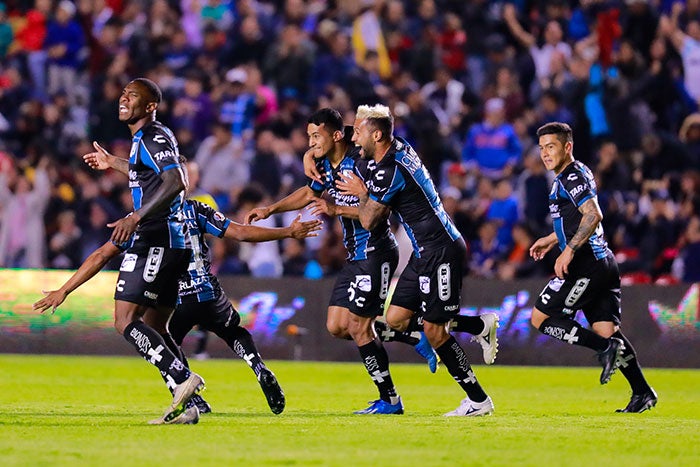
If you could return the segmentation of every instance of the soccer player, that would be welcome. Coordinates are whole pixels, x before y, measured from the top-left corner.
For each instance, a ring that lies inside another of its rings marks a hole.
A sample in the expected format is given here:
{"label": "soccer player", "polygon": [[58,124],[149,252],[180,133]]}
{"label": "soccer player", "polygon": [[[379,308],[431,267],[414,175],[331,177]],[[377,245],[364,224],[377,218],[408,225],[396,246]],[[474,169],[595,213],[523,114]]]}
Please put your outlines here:
{"label": "soccer player", "polygon": [[105,169],[115,166],[123,173],[128,173],[134,211],[125,217],[109,224],[114,229],[110,240],[117,245],[130,242],[120,269],[115,292],[115,327],[145,360],[157,367],[173,392],[173,400],[161,419],[153,421],[159,423],[184,423],[195,418],[194,411],[186,411],[186,402],[204,388],[204,380],[198,375],[190,371],[173,352],[166,326],[177,300],[178,278],[186,272],[192,252],[186,246],[186,231],[182,207],[187,179],[180,163],[177,143],[171,130],[156,120],[156,112],[163,95],[155,82],[144,78],[137,78],[126,85],[119,100],[118,119],[127,124],[132,134],[132,144],[128,161],[108,154],[95,142],[96,151],[83,157],[93,169]]}
{"label": "soccer player", "polygon": [[370,162],[372,169],[367,173],[344,173],[337,185],[342,194],[359,196],[359,219],[363,228],[370,230],[385,222],[391,210],[398,215],[413,244],[413,254],[399,279],[386,316],[387,323],[394,329],[406,330],[416,314],[422,318],[425,335],[450,373],[466,393],[459,407],[445,416],[474,416],[490,414],[494,409],[493,403],[479,384],[461,346],[447,330],[448,324],[453,318],[461,322],[459,330],[483,337],[488,335],[494,345],[497,320],[490,318],[488,322],[480,317],[459,316],[463,265],[466,253],[466,243],[445,210],[427,170],[414,150],[406,141],[393,135],[393,118],[388,107],[381,105],[370,106],[362,105],[357,110],[352,141],[359,146],[362,159]]}
{"label": "soccer player", "polygon": [[[226,342],[231,349],[251,367],[265,395],[272,412],[279,415],[285,408],[285,396],[273,372],[267,368],[257,350],[250,333],[240,325],[240,316],[225,294],[211,268],[208,246],[205,240],[205,233],[221,238],[225,237],[240,241],[257,242],[290,238],[300,239],[316,235],[322,221],[315,220],[300,223],[300,215],[286,228],[269,228],[239,224],[228,219],[210,207],[196,200],[187,199],[184,203],[184,209],[192,255],[187,274],[180,279],[177,305],[168,326],[176,346],[171,349],[188,366],[180,347],[186,334],[196,325],[202,325],[215,333]],[[123,252],[120,247],[109,241],[91,254],[67,282],[57,290],[45,292],[46,296],[32,305],[34,309],[43,312],[50,308],[55,312],[56,308],[64,302],[68,295],[99,272],[109,260]],[[210,405],[196,394],[187,405],[193,417],[186,423],[197,423],[199,413],[211,412]]]}
{"label": "soccer player", "polygon": [[[542,333],[567,343],[586,347],[596,351],[603,369],[600,378],[601,384],[606,384],[618,366],[632,388],[632,396],[629,404],[617,412],[642,412],[653,407],[657,402],[657,395],[645,379],[631,343],[620,331],[621,306],[620,279],[617,263],[605,240],[601,221],[603,217],[597,199],[597,190],[593,175],[587,166],[574,159],[572,129],[566,123],[552,122],[544,125],[537,130],[541,158],[546,168],[554,172],[556,177],[549,195],[549,206],[555,232],[538,240],[530,247],[530,255],[536,260],[541,260],[556,244],[561,251],[555,262],[554,270],[556,277],[552,279],[540,294],[531,315],[531,323]],[[573,318],[580,308],[593,329],[589,331]]]}
{"label": "soccer player", "polygon": [[[398,246],[386,220],[370,229],[363,228],[358,219],[358,200],[356,196],[340,194],[335,185],[341,173],[366,173],[369,169],[367,161],[360,160],[356,152],[349,149],[341,116],[335,109],[325,108],[317,111],[309,117],[307,127],[310,148],[306,153],[316,159],[321,175],[320,181],[311,180],[308,184],[270,206],[255,208],[246,215],[246,223],[266,218],[275,213],[298,209],[309,205],[312,213],[339,217],[343,227],[345,245],[348,252],[347,261],[336,281],[328,308],[327,327],[331,334],[339,338],[345,338],[349,335],[358,347],[361,358],[381,397],[365,409],[355,412],[359,414],[403,414],[403,405],[393,383],[389,369],[389,359],[381,340],[376,336],[374,326],[377,316],[382,316],[384,302],[388,294],[390,281],[398,262]],[[433,360],[431,371],[435,371],[437,364],[436,358],[427,341],[420,342],[418,338],[402,334],[403,341],[416,345],[425,358]],[[320,197],[326,191],[335,203],[330,203]]]}

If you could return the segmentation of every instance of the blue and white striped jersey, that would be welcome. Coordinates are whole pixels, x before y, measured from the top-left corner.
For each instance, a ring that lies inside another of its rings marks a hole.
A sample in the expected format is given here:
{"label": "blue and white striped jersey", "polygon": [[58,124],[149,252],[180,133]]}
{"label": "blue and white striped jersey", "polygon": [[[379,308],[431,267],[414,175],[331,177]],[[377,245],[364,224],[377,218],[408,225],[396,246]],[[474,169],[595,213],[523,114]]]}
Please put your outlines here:
{"label": "blue and white striped jersey", "polygon": [[[315,192],[319,193],[326,191],[333,199],[336,205],[340,206],[359,207],[359,200],[356,196],[340,194],[335,185],[336,181],[340,180],[340,173],[353,172],[364,180],[368,177],[373,161],[366,161],[360,158],[358,148],[350,148],[337,167],[333,167],[328,158],[321,158],[316,163],[324,184],[321,184],[311,179],[307,185]],[[343,228],[344,238],[344,243],[348,253],[347,259],[350,261],[367,259],[368,252],[385,250],[397,247],[397,243],[390,229],[388,219],[377,226],[370,232],[362,226],[359,220],[342,217],[340,219]]]}
{"label": "blue and white striped jersey", "polygon": [[[129,159],[129,185],[135,210],[140,209],[156,192],[162,183],[161,173],[167,170],[178,170],[183,173],[183,169],[179,161],[179,154],[176,140],[171,130],[159,122],[155,121],[146,124],[133,135]],[[184,195],[184,190],[172,201],[169,207],[142,221],[139,225],[136,232],[138,242],[143,242],[151,246],[160,246],[174,248],[185,248],[185,227],[182,218],[182,206]]]}
{"label": "blue and white striped jersey", "polygon": [[[588,167],[579,161],[575,161],[570,164],[555,178],[549,196],[549,207],[554,229],[557,236],[559,247],[562,251],[577,231],[583,216],[578,209],[586,200],[597,197],[597,187],[592,173]],[[602,259],[611,254],[604,236],[602,224],[600,222],[595,231],[589,239],[587,245],[583,246],[577,251],[576,256],[590,255],[597,260]]]}
{"label": "blue and white striped jersey", "polygon": [[211,264],[208,245],[205,238],[206,233],[222,239],[231,221],[222,214],[209,206],[196,200],[186,199],[183,208],[185,222],[187,226],[187,247],[193,251],[187,274],[179,280],[178,304],[185,302],[203,302],[216,299],[221,292],[220,285],[216,277],[211,271]]}
{"label": "blue and white striped jersey", "polygon": [[422,253],[440,248],[461,238],[460,233],[445,210],[429,173],[413,148],[402,138],[396,137],[387,153],[371,172],[371,176],[367,183],[370,198],[391,208],[401,221],[412,243],[415,257],[421,257]]}

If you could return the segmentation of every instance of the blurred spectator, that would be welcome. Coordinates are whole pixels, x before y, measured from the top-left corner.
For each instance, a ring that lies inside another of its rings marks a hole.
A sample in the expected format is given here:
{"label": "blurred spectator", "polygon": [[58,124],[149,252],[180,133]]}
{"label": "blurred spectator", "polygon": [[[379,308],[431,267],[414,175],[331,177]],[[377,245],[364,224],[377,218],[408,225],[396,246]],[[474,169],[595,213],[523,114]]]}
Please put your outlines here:
{"label": "blurred spectator", "polygon": [[182,127],[187,127],[192,131],[194,139],[197,143],[201,142],[209,133],[210,126],[215,114],[212,102],[209,95],[205,90],[205,79],[197,70],[191,70],[185,75],[183,94],[174,101],[172,115],[172,124],[174,131]]}
{"label": "blurred spectator", "polygon": [[[283,272],[283,266],[278,241],[270,241],[259,243],[251,243],[241,242],[239,256],[247,265],[253,277],[280,277]],[[270,203],[269,199],[265,194],[264,190],[253,184],[244,188],[240,193],[237,202],[238,219],[242,219],[245,214],[254,208],[266,205]],[[271,217],[256,222],[256,224],[265,227],[276,227],[276,216]]]}
{"label": "blurred spectator", "polygon": [[78,84],[78,71],[82,64],[81,52],[86,43],[85,36],[81,27],[74,17],[76,12],[76,6],[69,0],[62,0],[58,3],[55,13],[54,19],[49,21],[44,46],[48,55],[48,93],[51,95],[63,90],[69,95],[72,103],[77,98]]}
{"label": "blurred spectator", "polygon": [[50,236],[48,254],[49,264],[51,268],[68,269],[77,269],[81,264],[81,255],[80,242],[82,233],[80,228],[76,222],[76,213],[71,210],[61,211],[57,217],[56,228],[56,232]]}
{"label": "blurred spectator", "polygon": [[495,222],[484,222],[478,229],[478,238],[470,243],[470,252],[469,275],[473,277],[487,278],[491,278],[495,276],[497,269],[498,263],[504,256],[506,249],[498,242],[498,227]]}
{"label": "blurred spectator", "polygon": [[511,234],[513,227],[519,219],[519,208],[517,200],[512,194],[513,187],[509,179],[504,178],[496,182],[493,199],[486,214],[486,220],[495,224],[498,228],[498,242],[504,248],[510,248],[513,241]]}
{"label": "blurred spectator", "polygon": [[435,72],[435,79],[422,87],[421,92],[426,103],[438,120],[440,124],[439,130],[442,135],[447,136],[458,126],[461,112],[461,102],[465,87],[462,83],[452,78],[450,70],[446,67],[438,67]]}
{"label": "blurred spectator", "polygon": [[549,226],[550,219],[549,214],[548,201],[551,183],[548,177],[548,172],[541,160],[539,154],[539,149],[535,149],[526,156],[524,162],[524,169],[518,178],[517,186],[518,196],[524,219],[523,220],[527,227],[534,233],[536,237],[543,236],[552,229]]}
{"label": "blurred spectator", "polygon": [[484,108],[484,119],[482,123],[473,126],[467,136],[462,152],[462,158],[469,169],[476,169],[480,173],[493,179],[512,175],[514,168],[520,163],[522,147],[511,124],[505,121],[505,102],[499,98],[492,98],[487,101]]}
{"label": "blurred spectator", "polygon": [[310,42],[306,39],[302,30],[297,24],[289,23],[284,26],[280,35],[279,42],[274,43],[268,51],[264,61],[264,75],[266,79],[273,83],[276,89],[281,90],[287,88],[297,89],[300,99],[304,100],[308,97],[311,72],[314,58],[314,50]]}
{"label": "blurred spectator", "polygon": [[48,159],[44,157],[36,167],[27,173],[17,175],[13,187],[8,186],[8,181],[6,175],[0,175],[0,198],[5,200],[5,204],[0,221],[0,267],[21,268],[44,268],[46,263],[46,251],[44,219],[44,212],[50,196],[50,181],[47,173]]}

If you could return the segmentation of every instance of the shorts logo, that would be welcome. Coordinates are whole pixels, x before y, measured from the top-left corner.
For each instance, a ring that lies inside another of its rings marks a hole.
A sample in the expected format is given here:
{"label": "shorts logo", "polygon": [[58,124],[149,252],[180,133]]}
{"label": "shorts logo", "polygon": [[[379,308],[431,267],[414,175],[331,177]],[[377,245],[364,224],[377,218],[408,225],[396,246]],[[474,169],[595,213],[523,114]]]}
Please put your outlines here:
{"label": "shorts logo", "polygon": [[136,264],[138,256],[139,255],[127,253],[124,257],[122,262],[120,266],[120,272],[134,272]]}
{"label": "shorts logo", "polygon": [[164,252],[164,248],[160,247],[153,247],[149,249],[149,253],[146,262],[143,274],[143,278],[145,282],[151,283],[155,280],[160,268],[163,257]]}
{"label": "shorts logo", "polygon": [[119,280],[116,285],[116,290],[119,292],[124,292],[124,290],[125,280],[121,279],[123,280]]}
{"label": "shorts logo", "polygon": [[383,300],[388,296],[388,292],[390,280],[390,275],[391,269],[389,264],[390,263],[386,262],[381,264],[381,280],[380,287],[379,298]]}
{"label": "shorts logo", "polygon": [[371,281],[371,275],[357,275],[355,279],[355,283],[356,288],[363,292],[367,292],[371,291],[372,286]]}
{"label": "shorts logo", "polygon": [[158,294],[148,291],[144,291],[143,295],[147,298],[154,300],[157,300],[158,296]]}
{"label": "shorts logo", "polygon": [[573,306],[580,298],[586,289],[590,281],[590,278],[581,278],[577,280],[572,289],[567,296],[565,302],[565,306],[569,307]]}
{"label": "shorts logo", "polygon": [[451,295],[451,271],[449,263],[442,263],[438,268],[438,296],[441,301],[446,301],[450,299]]}
{"label": "shorts logo", "polygon": [[426,276],[419,276],[419,284],[420,292],[424,294],[429,294],[430,292],[430,277]]}
{"label": "shorts logo", "polygon": [[555,278],[551,280],[550,281],[547,287],[553,291],[555,292],[559,292],[561,288],[564,283],[564,279]]}

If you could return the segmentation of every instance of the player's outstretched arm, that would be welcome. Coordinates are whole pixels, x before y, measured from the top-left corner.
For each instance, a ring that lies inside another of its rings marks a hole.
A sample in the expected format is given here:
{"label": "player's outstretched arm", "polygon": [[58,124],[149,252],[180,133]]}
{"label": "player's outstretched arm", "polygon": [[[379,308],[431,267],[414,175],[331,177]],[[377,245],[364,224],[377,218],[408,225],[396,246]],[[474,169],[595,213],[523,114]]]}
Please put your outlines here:
{"label": "player's outstretched arm", "polygon": [[300,239],[317,236],[322,224],[321,220],[301,221],[301,214],[299,214],[289,226],[280,228],[270,228],[238,223],[232,221],[228,226],[224,236],[235,240],[249,242],[260,242],[290,238]]}
{"label": "player's outstretched arm", "polygon": [[61,305],[69,294],[83,284],[96,275],[105,265],[110,259],[120,254],[120,250],[112,243],[108,241],[95,251],[83,262],[79,268],[68,280],[62,287],[57,290],[51,291],[42,291],[46,296],[33,304],[32,308],[42,313],[51,307],[51,313],[53,314],[57,307]]}
{"label": "player's outstretched arm", "polygon": [[96,170],[105,170],[112,168],[128,176],[128,166],[129,168],[128,160],[117,157],[111,154],[94,140],[93,145],[96,151],[84,155],[83,160],[92,168]]}
{"label": "player's outstretched arm", "polygon": [[333,203],[321,198],[315,198],[307,207],[311,214],[317,216],[324,214],[330,217],[341,216],[347,218],[358,220],[359,218],[359,207],[341,206]]}
{"label": "player's outstretched arm", "polygon": [[291,211],[300,209],[306,206],[320,195],[315,193],[310,187],[305,186],[298,189],[289,195],[274,203],[269,206],[254,208],[245,215],[244,224],[249,224],[256,221],[268,218],[272,214]]}

